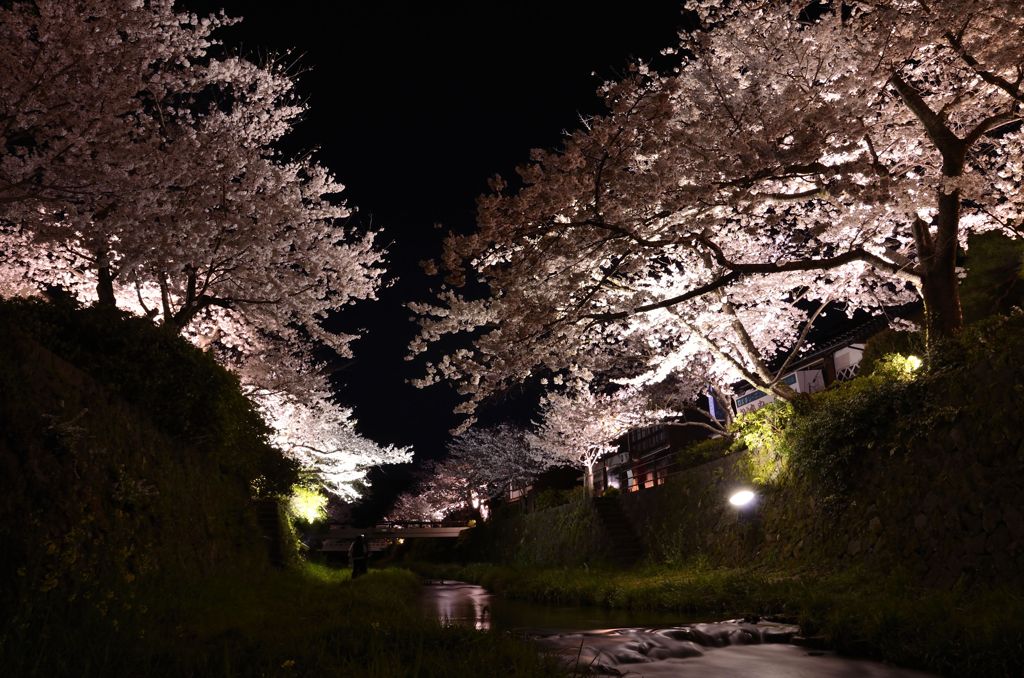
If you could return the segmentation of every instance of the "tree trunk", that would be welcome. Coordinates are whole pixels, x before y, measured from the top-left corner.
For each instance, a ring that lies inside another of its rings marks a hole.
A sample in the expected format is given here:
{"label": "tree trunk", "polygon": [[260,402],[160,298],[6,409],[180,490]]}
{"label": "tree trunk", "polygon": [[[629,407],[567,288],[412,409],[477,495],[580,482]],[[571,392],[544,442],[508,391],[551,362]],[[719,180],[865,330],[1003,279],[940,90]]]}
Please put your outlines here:
{"label": "tree trunk", "polygon": [[587,497],[592,497],[594,494],[594,476],[593,465],[591,464],[584,467],[584,486]]}
{"label": "tree trunk", "polygon": [[932,110],[919,91],[896,72],[890,81],[908,108],[917,118],[942,158],[942,175],[949,185],[940,187],[937,193],[937,213],[934,223],[937,232],[932,236],[930,226],[919,218],[913,224],[913,233],[921,270],[921,292],[924,299],[926,315],[926,343],[930,349],[939,340],[957,334],[963,325],[955,266],[958,243],[961,202],[961,192],[955,183],[963,174],[966,157],[971,145],[979,140],[994,122],[982,124],[961,140],[950,128],[942,112],[937,113]]}
{"label": "tree trunk", "polygon": [[727,430],[734,420],[734,406],[731,398],[727,396],[723,390],[713,385],[710,389],[711,396],[716,404],[716,410],[720,410],[725,417],[725,421],[723,422],[723,427]]}
{"label": "tree trunk", "polygon": [[114,277],[111,271],[109,261],[105,254],[97,255],[97,269],[98,277],[97,284],[98,306],[116,308],[116,301],[114,293],[113,284]]}
{"label": "tree trunk", "polygon": [[915,229],[915,243],[918,249],[922,272],[922,295],[925,306],[926,343],[931,348],[936,341],[956,335],[963,327],[962,311],[959,296],[959,283],[956,272],[956,257],[958,249],[958,237],[961,195],[959,189],[948,194],[942,193],[938,196],[939,211],[936,219],[937,233],[932,237],[926,224],[918,223]]}
{"label": "tree trunk", "polygon": [[[777,398],[789,402],[794,401],[800,394],[787,384],[780,380],[767,389],[767,391],[771,393]],[[780,375],[781,377],[785,375]]]}
{"label": "tree trunk", "polygon": [[962,310],[959,298],[958,282],[954,267],[951,271],[943,270],[925,273],[922,282],[922,292],[925,308],[926,342],[929,347],[933,346],[937,340],[953,336],[963,328]]}

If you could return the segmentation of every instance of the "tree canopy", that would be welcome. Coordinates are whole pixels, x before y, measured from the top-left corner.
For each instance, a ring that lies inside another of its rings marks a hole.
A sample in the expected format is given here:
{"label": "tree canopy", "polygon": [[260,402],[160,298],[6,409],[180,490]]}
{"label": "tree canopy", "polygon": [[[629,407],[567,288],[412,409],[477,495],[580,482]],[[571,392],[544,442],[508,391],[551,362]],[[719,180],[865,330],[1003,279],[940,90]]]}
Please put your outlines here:
{"label": "tree canopy", "polygon": [[959,0],[934,4],[912,0],[851,0],[840,4],[695,2],[700,27],[664,51],[665,67],[636,64],[624,79],[602,86],[607,113],[589,119],[553,150],[535,150],[514,181],[494,178],[491,193],[480,198],[476,233],[449,236],[441,265],[448,281],[433,304],[418,305],[422,331],[411,347],[415,356],[450,334],[469,335],[472,344],[429,362],[422,384],[452,379],[468,398],[462,410],[470,414],[483,397],[517,382],[548,373],[653,384],[671,376],[693,391],[741,379],[786,398],[783,370],[768,370],[769,363],[798,353],[810,325],[822,312],[880,311],[921,298],[930,341],[956,333],[962,325],[957,288],[956,255],[970,233],[994,229],[1020,236],[1024,59],[1024,8],[1015,0]]}
{"label": "tree canopy", "polygon": [[274,427],[278,445],[317,469],[330,489],[346,495],[369,464],[408,459],[407,451],[381,448],[356,436],[350,412],[338,406],[312,355],[316,343],[348,356],[351,337],[324,331],[320,323],[328,314],[356,301],[375,297],[383,272],[383,253],[374,243],[375,235],[350,228],[341,184],[308,154],[285,155],[282,143],[306,108],[296,93],[294,77],[282,61],[258,63],[231,54],[214,38],[217,30],[236,21],[222,15],[207,17],[175,11],[171,0],[142,3],[125,0],[38,0],[0,6],[0,55],[6,66],[0,89],[0,252],[2,295],[22,294],[57,285],[73,291],[79,299],[123,308],[148,317],[210,349],[235,369]]}

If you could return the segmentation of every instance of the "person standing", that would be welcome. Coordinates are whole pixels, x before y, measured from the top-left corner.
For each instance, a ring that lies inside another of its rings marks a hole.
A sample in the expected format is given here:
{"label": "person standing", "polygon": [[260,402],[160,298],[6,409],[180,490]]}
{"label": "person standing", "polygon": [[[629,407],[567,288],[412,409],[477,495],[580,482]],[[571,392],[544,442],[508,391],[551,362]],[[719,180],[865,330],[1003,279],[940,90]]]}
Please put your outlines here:
{"label": "person standing", "polygon": [[366,538],[364,534],[359,534],[349,548],[349,558],[352,569],[352,580],[367,573],[368,567],[369,550]]}

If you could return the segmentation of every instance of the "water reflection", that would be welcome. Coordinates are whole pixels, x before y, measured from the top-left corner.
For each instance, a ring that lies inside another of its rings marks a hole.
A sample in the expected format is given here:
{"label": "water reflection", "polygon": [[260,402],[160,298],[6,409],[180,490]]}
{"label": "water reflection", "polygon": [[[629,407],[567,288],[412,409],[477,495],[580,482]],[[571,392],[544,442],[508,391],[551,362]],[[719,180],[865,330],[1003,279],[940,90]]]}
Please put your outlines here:
{"label": "water reflection", "polygon": [[797,627],[762,622],[754,624],[741,621],[685,624],[672,613],[637,613],[626,610],[556,607],[503,599],[478,586],[459,582],[428,582],[421,598],[425,613],[448,625],[460,625],[482,630],[514,630],[524,631],[548,652],[565,657],[567,668],[597,675],[685,676],[715,677],[756,676],[760,678],[927,678],[928,674],[888,666],[877,662],[839,657],[831,653],[811,652],[788,642],[798,631]]}
{"label": "water reflection", "polygon": [[483,630],[524,631],[532,635],[546,635],[573,630],[586,631],[597,629],[611,629],[632,626],[666,626],[677,625],[683,621],[677,613],[607,609],[596,607],[575,607],[544,605],[508,599],[493,595],[479,586],[449,580],[429,582],[424,586],[421,601],[425,612],[445,624],[465,626]]}
{"label": "water reflection", "polygon": [[437,618],[445,625],[469,626],[478,630],[491,630],[491,604],[493,596],[481,587],[460,582],[430,582],[424,588],[422,602],[426,613]]}

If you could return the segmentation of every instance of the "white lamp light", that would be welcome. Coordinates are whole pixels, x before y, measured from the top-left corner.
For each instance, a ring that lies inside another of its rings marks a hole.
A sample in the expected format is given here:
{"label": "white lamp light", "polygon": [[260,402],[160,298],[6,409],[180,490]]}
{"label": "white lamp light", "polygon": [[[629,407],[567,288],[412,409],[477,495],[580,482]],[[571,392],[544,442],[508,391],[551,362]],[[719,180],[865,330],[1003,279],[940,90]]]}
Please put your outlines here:
{"label": "white lamp light", "polygon": [[741,490],[732,494],[729,498],[729,503],[734,506],[741,507],[748,505],[754,500],[756,496],[754,492],[749,490]]}

